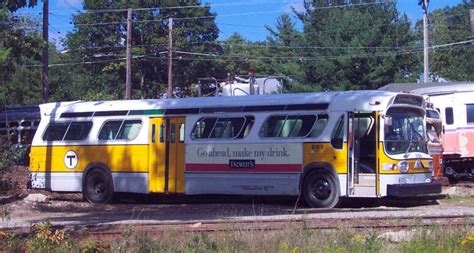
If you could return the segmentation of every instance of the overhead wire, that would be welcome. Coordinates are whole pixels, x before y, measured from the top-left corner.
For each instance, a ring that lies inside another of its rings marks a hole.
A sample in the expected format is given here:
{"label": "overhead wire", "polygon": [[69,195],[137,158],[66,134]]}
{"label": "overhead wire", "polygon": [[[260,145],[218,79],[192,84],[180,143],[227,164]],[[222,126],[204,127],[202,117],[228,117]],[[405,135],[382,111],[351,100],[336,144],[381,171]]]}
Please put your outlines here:
{"label": "overhead wire", "polygon": [[[212,61],[216,61],[217,60],[227,62],[239,62],[253,60],[286,60],[309,61],[332,60],[359,58],[374,58],[419,53],[423,52],[423,49],[412,49],[410,50],[386,52],[370,53],[345,55],[333,56],[324,55],[318,56],[260,56],[238,55],[221,55],[197,52],[175,51],[175,53],[196,56],[203,56],[208,58],[173,57],[173,59],[180,60]],[[57,63],[49,64],[50,67],[63,66],[84,65],[102,63],[121,61],[127,60],[124,57],[122,58],[92,61],[87,61],[71,63]],[[429,49],[439,49],[454,46],[463,45],[474,42],[474,38],[469,40],[466,40],[443,44],[430,46]],[[157,59],[166,60],[168,57],[160,57],[155,54],[143,54],[131,57],[134,59]],[[22,66],[26,67],[42,67],[42,64],[31,64]],[[239,58],[241,59],[234,59]]]}

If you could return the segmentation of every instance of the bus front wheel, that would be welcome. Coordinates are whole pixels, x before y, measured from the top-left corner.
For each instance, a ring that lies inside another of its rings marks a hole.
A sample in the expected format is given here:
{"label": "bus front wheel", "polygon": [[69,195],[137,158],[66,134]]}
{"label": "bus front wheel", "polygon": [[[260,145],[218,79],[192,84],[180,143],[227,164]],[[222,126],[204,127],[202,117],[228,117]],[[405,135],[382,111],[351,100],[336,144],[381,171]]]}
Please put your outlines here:
{"label": "bus front wheel", "polygon": [[91,169],[87,174],[84,182],[83,189],[83,195],[86,200],[91,203],[107,203],[111,202],[113,194],[113,183],[111,177],[108,173],[101,169]]}
{"label": "bus front wheel", "polygon": [[336,180],[333,175],[325,171],[321,170],[317,170],[306,177],[304,181],[303,190],[304,199],[309,206],[315,208],[331,208],[336,207],[339,203],[339,192]]}

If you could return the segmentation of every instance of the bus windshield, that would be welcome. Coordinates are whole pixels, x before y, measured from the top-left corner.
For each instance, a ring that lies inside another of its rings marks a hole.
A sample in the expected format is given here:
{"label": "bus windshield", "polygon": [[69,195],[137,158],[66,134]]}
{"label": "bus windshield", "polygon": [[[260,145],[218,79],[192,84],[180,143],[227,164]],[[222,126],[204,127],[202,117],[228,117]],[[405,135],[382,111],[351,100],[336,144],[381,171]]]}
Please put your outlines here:
{"label": "bus windshield", "polygon": [[384,143],[386,152],[391,155],[404,154],[406,156],[411,152],[417,152],[428,153],[424,122],[422,113],[418,110],[406,108],[392,108],[387,111],[384,131],[385,141]]}

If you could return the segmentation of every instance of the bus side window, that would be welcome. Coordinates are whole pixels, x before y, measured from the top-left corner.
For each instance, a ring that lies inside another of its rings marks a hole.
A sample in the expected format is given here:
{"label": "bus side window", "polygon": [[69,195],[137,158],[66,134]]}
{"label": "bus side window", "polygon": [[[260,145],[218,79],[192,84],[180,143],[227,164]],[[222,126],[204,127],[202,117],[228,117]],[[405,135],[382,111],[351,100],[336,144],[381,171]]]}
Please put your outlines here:
{"label": "bus side window", "polygon": [[315,115],[277,115],[268,117],[262,127],[259,134],[262,137],[297,138],[305,137],[309,135],[311,130],[313,127],[317,118]]}
{"label": "bus side window", "polygon": [[98,138],[100,140],[114,140],[118,132],[123,121],[121,120],[117,121],[117,120],[113,121],[109,121],[105,122],[100,131]]}
{"label": "bus side window", "polygon": [[64,140],[82,140],[86,138],[89,134],[90,131],[92,127],[92,122],[88,121],[90,122],[71,122],[71,123],[64,138]]}
{"label": "bus side window", "polygon": [[141,120],[125,120],[122,125],[118,134],[116,138],[116,140],[131,140],[135,139],[138,135],[140,131],[141,127]]}
{"label": "bus side window", "polygon": [[454,123],[453,108],[451,107],[446,107],[445,110],[445,120],[447,125],[452,125]]}
{"label": "bus side window", "polygon": [[316,138],[314,137],[319,137],[322,133],[327,124],[328,120],[328,115],[324,114],[320,115],[318,115],[318,118],[309,136],[309,137]]}
{"label": "bus side window", "polygon": [[69,126],[69,122],[67,123],[50,123],[46,129],[43,135],[43,140],[46,141],[59,141],[63,140],[63,138]]}
{"label": "bus side window", "polygon": [[344,116],[342,115],[338,120],[335,126],[331,135],[331,144],[334,148],[338,149],[342,149],[343,147],[344,126]]}

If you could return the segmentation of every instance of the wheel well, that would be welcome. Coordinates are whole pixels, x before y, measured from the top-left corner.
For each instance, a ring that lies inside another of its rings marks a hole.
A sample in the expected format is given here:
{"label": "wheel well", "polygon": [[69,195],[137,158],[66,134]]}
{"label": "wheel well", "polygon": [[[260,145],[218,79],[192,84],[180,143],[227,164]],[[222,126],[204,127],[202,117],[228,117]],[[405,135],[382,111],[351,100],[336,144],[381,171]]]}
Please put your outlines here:
{"label": "wheel well", "polygon": [[306,179],[309,175],[318,171],[322,171],[328,173],[334,177],[336,184],[336,186],[339,192],[339,196],[341,194],[340,191],[340,185],[339,178],[335,170],[330,164],[326,163],[311,163],[306,166],[303,171],[300,182],[299,186],[300,188],[300,193],[303,188],[304,183]]}
{"label": "wheel well", "polygon": [[114,189],[113,177],[112,176],[110,170],[106,164],[97,162],[95,163],[90,163],[86,168],[83,173],[82,182],[82,189],[84,186],[85,180],[89,172],[94,169],[98,169],[104,171],[109,177],[112,183],[112,188]]}

